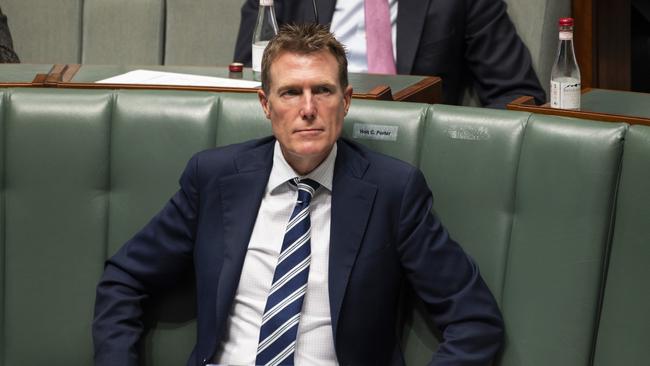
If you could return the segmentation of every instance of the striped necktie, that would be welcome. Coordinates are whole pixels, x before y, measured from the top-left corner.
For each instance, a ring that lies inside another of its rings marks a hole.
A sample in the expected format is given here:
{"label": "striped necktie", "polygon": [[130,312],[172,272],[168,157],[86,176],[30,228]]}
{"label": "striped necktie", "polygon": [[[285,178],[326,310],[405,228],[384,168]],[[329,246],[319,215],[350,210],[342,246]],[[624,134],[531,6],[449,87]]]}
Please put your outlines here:
{"label": "striped necktie", "polygon": [[310,214],[309,205],[315,191],[319,187],[318,183],[310,179],[296,179],[290,182],[298,186],[298,198],[293,212],[286,228],[281,250],[276,266],[272,284],[267,300],[262,320],[257,351],[256,365],[294,365],[294,353],[300,314],[307,285],[311,255],[310,240]]}

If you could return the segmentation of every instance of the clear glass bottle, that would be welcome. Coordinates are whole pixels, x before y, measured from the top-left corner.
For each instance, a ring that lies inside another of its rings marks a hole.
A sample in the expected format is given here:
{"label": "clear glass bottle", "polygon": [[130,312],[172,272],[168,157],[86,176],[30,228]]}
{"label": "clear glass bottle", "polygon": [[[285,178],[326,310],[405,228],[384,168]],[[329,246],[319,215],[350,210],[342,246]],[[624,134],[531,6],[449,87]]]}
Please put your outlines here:
{"label": "clear glass bottle", "polygon": [[252,47],[252,67],[254,76],[258,81],[261,76],[261,63],[263,52],[271,38],[278,33],[278,26],[274,9],[273,0],[260,0],[257,20],[253,34]]}
{"label": "clear glass bottle", "polygon": [[581,78],[579,68],[576,60],[573,42],[573,27],[574,23],[573,18],[561,18],[559,21],[559,43],[555,62],[552,68],[550,86],[551,101],[550,106],[553,108],[576,110],[580,110],[580,102]]}

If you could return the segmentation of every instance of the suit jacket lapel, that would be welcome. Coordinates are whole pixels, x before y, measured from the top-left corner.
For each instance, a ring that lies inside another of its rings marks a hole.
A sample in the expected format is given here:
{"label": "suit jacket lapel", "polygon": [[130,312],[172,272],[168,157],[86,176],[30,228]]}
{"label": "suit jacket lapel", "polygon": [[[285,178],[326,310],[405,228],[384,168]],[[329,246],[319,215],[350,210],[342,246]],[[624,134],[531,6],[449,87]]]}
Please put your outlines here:
{"label": "suit jacket lapel", "polygon": [[365,233],[367,222],[371,212],[377,188],[375,185],[362,180],[369,163],[345,143],[340,141],[334,173],[331,212],[331,225],[328,279],[332,327],[335,337],[341,307],[349,279],[350,274],[355,262],[359,248]]}
{"label": "suit jacket lapel", "polygon": [[225,247],[223,263],[217,287],[216,310],[216,324],[217,336],[221,337],[238,284],[246,252],[257,214],[270,174],[272,163],[274,140],[247,152],[235,158],[235,163],[238,173],[222,178],[219,183],[222,201],[223,227]]}
{"label": "suit jacket lapel", "polygon": [[422,35],[422,31],[427,12],[431,0],[398,0],[397,36],[396,44],[397,50],[397,60],[396,65],[398,73],[403,74],[410,74],[413,68],[413,66]]}

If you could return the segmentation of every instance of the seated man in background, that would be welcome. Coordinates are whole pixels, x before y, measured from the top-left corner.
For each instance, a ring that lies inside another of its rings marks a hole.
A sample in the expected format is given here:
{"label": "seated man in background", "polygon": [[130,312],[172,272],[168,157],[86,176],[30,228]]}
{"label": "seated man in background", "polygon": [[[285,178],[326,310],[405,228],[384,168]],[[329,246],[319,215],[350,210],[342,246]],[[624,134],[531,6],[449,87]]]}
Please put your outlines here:
{"label": "seated man in background", "polygon": [[268,46],[262,59],[262,89],[258,94],[261,106],[272,127],[273,136],[200,152],[192,158],[180,180],[180,189],[161,212],[107,261],[105,271],[98,286],[93,327],[96,365],[138,365],[137,345],[143,333],[142,300],[175,284],[183,272],[195,273],[197,296],[197,343],[187,365],[223,364],[236,365],[337,365],[398,365],[404,363],[396,330],[400,295],[405,278],[424,302],[431,318],[440,329],[443,338],[432,365],[488,365],[501,346],[504,326],[499,309],[475,265],[432,213],[432,195],[420,170],[406,163],[374,152],[340,136],[353,91],[348,84],[347,61],[343,47],[324,26],[313,24],[284,27]]}
{"label": "seated man in background", "polygon": [[0,63],[19,63],[20,61],[13,49],[13,44],[10,31],[8,25],[7,21],[7,17],[3,14],[0,8]]}
{"label": "seated man in background", "polygon": [[[472,86],[483,106],[502,108],[517,97],[524,95],[533,96],[538,104],[545,102],[546,96],[533,70],[530,53],[517,34],[513,25],[506,12],[506,4],[501,0],[381,0],[388,3],[389,23],[392,36],[387,45],[378,48],[393,47],[395,69],[398,74],[427,75],[442,77],[444,103],[460,104],[465,87]],[[366,16],[378,19],[383,18],[374,13],[366,15],[367,7],[373,0],[365,0],[317,0],[318,18],[316,20],[311,0],[275,0],[274,4],[279,24],[299,22],[316,22],[329,25],[331,30],[349,51],[350,72],[384,72],[368,68],[367,38],[364,24],[379,29],[375,24],[366,24]],[[259,0],[247,0],[241,9],[241,22],[233,60],[250,65],[252,37],[258,11]],[[369,34],[378,35],[388,32],[374,30]],[[369,43],[369,50],[375,48]]]}

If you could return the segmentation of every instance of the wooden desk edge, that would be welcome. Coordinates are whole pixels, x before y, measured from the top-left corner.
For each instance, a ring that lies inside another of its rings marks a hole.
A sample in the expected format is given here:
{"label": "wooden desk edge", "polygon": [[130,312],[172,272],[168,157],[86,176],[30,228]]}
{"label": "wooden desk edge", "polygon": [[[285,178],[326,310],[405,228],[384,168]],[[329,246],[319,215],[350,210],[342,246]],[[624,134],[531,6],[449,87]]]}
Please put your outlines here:
{"label": "wooden desk edge", "polygon": [[[92,82],[71,82],[82,66],[81,64],[54,64],[47,74],[37,74],[31,83],[0,83],[0,86],[19,87],[27,87],[31,86],[71,88],[80,89],[86,88],[91,89],[127,89],[150,90],[183,90],[217,92],[234,92],[238,93],[257,92],[257,88],[206,87],[200,86],[142,84],[100,84]],[[441,79],[437,77],[424,77],[423,79],[393,95],[389,85],[378,85],[366,93],[353,93],[353,97],[359,99],[409,101],[415,102],[434,103],[439,102],[441,98]]]}
{"label": "wooden desk edge", "polygon": [[419,102],[433,104],[442,102],[442,81],[440,77],[432,76],[427,76],[418,82],[404,89],[397,91],[393,96],[394,100],[399,101]]}
{"label": "wooden desk edge", "polygon": [[[650,125],[650,119],[641,117],[619,115],[615,114],[602,113],[570,110],[557,109],[544,106],[535,106],[533,97],[523,96],[506,105],[508,110],[520,111],[548,115],[552,115],[584,119],[588,119],[607,122],[625,122],[631,124]],[[588,91],[588,88],[582,92]]]}

